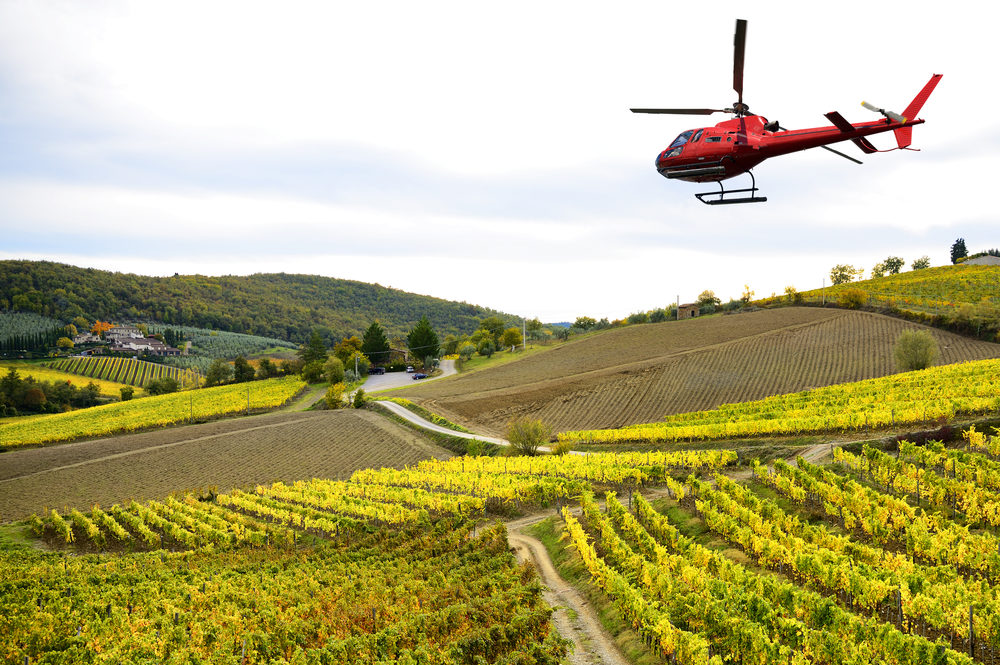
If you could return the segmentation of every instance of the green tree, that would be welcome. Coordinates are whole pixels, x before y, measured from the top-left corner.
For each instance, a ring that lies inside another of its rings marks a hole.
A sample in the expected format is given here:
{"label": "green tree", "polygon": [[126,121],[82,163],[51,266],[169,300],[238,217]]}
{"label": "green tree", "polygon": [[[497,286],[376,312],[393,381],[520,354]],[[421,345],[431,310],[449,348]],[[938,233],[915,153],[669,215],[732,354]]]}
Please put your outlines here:
{"label": "green tree", "polygon": [[355,352],[361,352],[362,344],[362,340],[353,335],[344,338],[334,346],[334,355],[340,359],[346,368],[353,368],[348,366],[348,359],[352,357]]}
{"label": "green tree", "polygon": [[230,364],[221,358],[216,358],[211,364],[205,375],[205,386],[210,387],[227,383],[232,377],[233,368]]}
{"label": "green tree", "polygon": [[847,264],[838,264],[831,269],[830,275],[831,283],[835,285],[843,284],[852,281],[863,274],[863,269]]}
{"label": "green tree", "polygon": [[510,347],[515,347],[521,345],[523,341],[522,333],[521,330],[515,327],[510,327],[505,330],[502,336],[501,340],[503,348]]}
{"label": "green tree", "polygon": [[506,430],[506,438],[516,452],[523,455],[536,455],[539,447],[551,437],[551,429],[540,420],[521,416],[509,423]]}
{"label": "green tree", "polygon": [[903,331],[897,340],[894,352],[897,368],[901,371],[910,371],[928,368],[933,363],[938,354],[938,346],[936,340],[930,332],[925,330],[911,330]]}
{"label": "green tree", "polygon": [[407,344],[410,351],[414,358],[422,358],[429,355],[437,357],[439,350],[439,340],[430,323],[426,316],[423,316],[410,332],[407,336]]}
{"label": "green tree", "polygon": [[507,327],[505,322],[501,317],[494,315],[481,319],[479,329],[487,331],[492,338],[495,346],[499,344],[500,338],[505,328]]}
{"label": "green tree", "polygon": [[526,327],[527,331],[532,332],[538,332],[542,330],[543,324],[537,317],[526,321]]}
{"label": "green tree", "polygon": [[951,261],[954,264],[958,263],[959,259],[967,257],[968,253],[964,239],[965,238],[958,238],[953,244],[950,251]]}
{"label": "green tree", "polygon": [[891,275],[898,274],[906,263],[903,258],[896,256],[889,256],[883,263],[887,274]]}
{"label": "green tree", "polygon": [[330,358],[329,358],[323,367],[324,375],[327,382],[332,384],[344,381],[345,369],[343,362],[335,356]]}
{"label": "green tree", "polygon": [[276,364],[268,358],[264,358],[259,361],[256,377],[262,379],[273,378],[279,375],[280,371]]}
{"label": "green tree", "polygon": [[56,346],[62,349],[67,350],[72,349],[74,346],[72,340],[67,337],[61,337],[56,341]]}
{"label": "green tree", "polygon": [[313,362],[317,362],[321,365],[325,362],[328,356],[326,345],[319,331],[314,329],[311,334],[309,341],[301,346],[297,354],[300,359],[306,364]]}
{"label": "green tree", "polygon": [[698,297],[697,301],[696,301],[700,308],[711,308],[711,312],[721,304],[721,301],[712,290],[704,290]]}
{"label": "green tree", "polygon": [[324,376],[323,372],[324,364],[316,360],[305,363],[302,369],[302,376],[305,381],[310,384],[318,383],[322,380]]}
{"label": "green tree", "polygon": [[372,322],[364,334],[360,351],[371,360],[374,364],[384,364],[389,361],[391,348],[388,340],[384,331],[377,320]]}
{"label": "green tree", "polygon": [[471,343],[466,343],[461,346],[458,352],[461,359],[467,361],[476,353],[477,349],[475,345]]}
{"label": "green tree", "polygon": [[366,402],[366,397],[365,393],[363,389],[359,388],[354,394],[353,401],[353,407],[357,409],[363,408]]}
{"label": "green tree", "polygon": [[480,356],[491,357],[495,353],[496,347],[492,339],[486,338],[479,343],[477,350]]}
{"label": "green tree", "polygon": [[144,388],[148,395],[159,395],[177,392],[179,386],[178,381],[170,377],[164,377],[147,382]]}
{"label": "green tree", "polygon": [[255,370],[244,357],[238,356],[234,361],[234,382],[245,382],[252,381],[255,376]]}
{"label": "green tree", "polygon": [[580,316],[574,321],[573,327],[579,328],[585,331],[589,330],[596,326],[597,322],[594,318],[586,316]]}
{"label": "green tree", "polygon": [[914,270],[925,269],[930,267],[930,261],[929,256],[925,255],[915,260],[911,265],[911,268]]}

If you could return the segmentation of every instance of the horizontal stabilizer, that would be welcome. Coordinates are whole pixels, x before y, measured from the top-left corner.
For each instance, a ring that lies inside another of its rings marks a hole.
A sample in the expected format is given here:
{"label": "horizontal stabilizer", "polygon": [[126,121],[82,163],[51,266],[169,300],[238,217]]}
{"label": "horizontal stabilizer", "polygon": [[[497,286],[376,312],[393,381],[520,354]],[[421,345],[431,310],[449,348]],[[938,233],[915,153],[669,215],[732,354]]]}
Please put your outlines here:
{"label": "horizontal stabilizer", "polygon": [[831,111],[824,116],[842,132],[850,132],[855,129],[838,111]]}

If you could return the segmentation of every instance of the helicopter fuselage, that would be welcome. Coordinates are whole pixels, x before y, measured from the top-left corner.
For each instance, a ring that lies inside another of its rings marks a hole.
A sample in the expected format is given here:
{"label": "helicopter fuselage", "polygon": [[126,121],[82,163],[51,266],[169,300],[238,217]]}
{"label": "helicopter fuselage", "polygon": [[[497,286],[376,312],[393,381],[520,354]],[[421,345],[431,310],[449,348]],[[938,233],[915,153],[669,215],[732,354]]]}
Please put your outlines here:
{"label": "helicopter fuselage", "polygon": [[725,180],[745,173],[768,158],[849,140],[854,141],[866,154],[877,151],[864,137],[875,134],[909,127],[924,123],[922,119],[908,120],[904,123],[888,119],[852,124],[848,123],[839,113],[832,112],[825,115],[835,126],[782,131],[762,116],[752,114],[731,119],[712,126],[685,131],[657,156],[655,164],[658,172],[665,177],[693,182],[709,182]]}

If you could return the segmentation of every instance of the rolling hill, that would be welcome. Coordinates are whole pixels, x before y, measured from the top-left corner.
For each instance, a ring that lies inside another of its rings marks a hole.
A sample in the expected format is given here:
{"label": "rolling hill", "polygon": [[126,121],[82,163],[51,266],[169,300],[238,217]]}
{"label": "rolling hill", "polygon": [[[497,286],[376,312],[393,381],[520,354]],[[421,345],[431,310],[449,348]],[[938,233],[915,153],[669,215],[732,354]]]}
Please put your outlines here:
{"label": "rolling hill", "polygon": [[[408,389],[398,393],[450,419],[483,431],[500,432],[515,416],[526,415],[543,419],[557,431],[617,427],[659,420],[670,414],[710,409],[722,404],[760,399],[768,396],[888,375],[895,371],[892,351],[896,338],[904,329],[922,326],[879,314],[846,310],[793,307],[734,315],[700,318],[685,321],[631,326],[588,336],[523,360]],[[940,364],[1000,357],[1000,345],[974,340],[928,327],[941,348]]]}
{"label": "rolling hill", "polygon": [[298,343],[306,342],[312,330],[318,327],[330,343],[343,336],[361,333],[377,318],[390,335],[406,334],[425,314],[439,334],[474,332],[482,318],[496,314],[508,319],[513,317],[484,307],[415,294],[368,283],[310,275],[268,274],[229,276],[175,275],[171,277],[153,277],[83,268],[53,262],[8,260],[0,262],[0,310],[31,312],[67,322],[79,315],[90,319],[156,322],[173,325],[184,325],[272,337]]}

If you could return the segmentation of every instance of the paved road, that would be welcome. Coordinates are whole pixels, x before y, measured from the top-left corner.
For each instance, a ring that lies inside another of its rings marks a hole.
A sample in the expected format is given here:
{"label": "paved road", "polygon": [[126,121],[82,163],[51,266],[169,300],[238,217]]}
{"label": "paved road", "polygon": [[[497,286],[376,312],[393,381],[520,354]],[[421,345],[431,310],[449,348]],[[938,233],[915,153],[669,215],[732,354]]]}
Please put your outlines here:
{"label": "paved road", "polygon": [[[484,441],[502,446],[509,446],[510,444],[506,439],[458,431],[443,427],[422,418],[413,412],[396,403],[382,400],[376,400],[382,406],[390,410],[395,414],[420,427],[433,431],[461,438]],[[540,446],[537,451],[545,453],[551,452],[550,446]],[[582,451],[569,451],[573,455],[584,455],[589,454]]]}
{"label": "paved road", "polygon": [[509,442],[504,439],[462,432],[446,428],[426,420],[399,404],[392,402],[379,400],[378,403],[382,406],[408,421],[425,429],[461,438],[479,440],[503,446],[509,446]]}
{"label": "paved road", "polygon": [[440,366],[442,373],[437,376],[417,381],[412,380],[413,374],[402,372],[392,372],[381,375],[370,375],[363,386],[366,393],[367,394],[382,390],[421,383],[438,379],[457,373],[454,360],[442,360]]}

